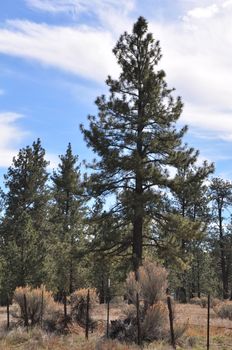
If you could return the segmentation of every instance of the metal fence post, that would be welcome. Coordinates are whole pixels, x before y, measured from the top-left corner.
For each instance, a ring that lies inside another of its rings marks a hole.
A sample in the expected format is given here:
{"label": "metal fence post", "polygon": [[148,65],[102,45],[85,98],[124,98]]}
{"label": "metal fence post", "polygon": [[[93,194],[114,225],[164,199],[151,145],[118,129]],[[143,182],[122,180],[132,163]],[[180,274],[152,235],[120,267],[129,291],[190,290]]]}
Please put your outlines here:
{"label": "metal fence post", "polygon": [[171,340],[171,342],[173,349],[176,349],[175,338],[174,332],[173,319],[173,314],[172,310],[171,299],[169,295],[167,298],[168,309],[169,311],[170,330]]}
{"label": "metal fence post", "polygon": [[139,301],[139,295],[137,291],[136,296],[136,302],[137,318],[137,343],[140,347],[141,343],[141,333],[140,318]]}
{"label": "metal fence post", "polygon": [[207,315],[207,350],[209,350],[210,346],[210,293],[208,296]]}
{"label": "metal fence post", "polygon": [[107,292],[106,296],[107,300],[106,298],[107,306],[107,327],[106,334],[108,339],[109,337],[109,320],[110,304],[110,279],[108,279]]}
{"label": "metal fence post", "polygon": [[27,301],[25,293],[24,296],[24,305],[25,315],[24,326],[27,327],[27,331],[28,331],[29,321],[28,323],[28,318],[27,305]]}
{"label": "metal fence post", "polygon": [[7,293],[7,329],[11,328],[10,327],[10,320],[9,305],[9,296]]}
{"label": "metal fence post", "polygon": [[86,313],[86,323],[85,336],[88,341],[89,327],[89,309],[90,295],[89,290],[88,288],[87,298]]}

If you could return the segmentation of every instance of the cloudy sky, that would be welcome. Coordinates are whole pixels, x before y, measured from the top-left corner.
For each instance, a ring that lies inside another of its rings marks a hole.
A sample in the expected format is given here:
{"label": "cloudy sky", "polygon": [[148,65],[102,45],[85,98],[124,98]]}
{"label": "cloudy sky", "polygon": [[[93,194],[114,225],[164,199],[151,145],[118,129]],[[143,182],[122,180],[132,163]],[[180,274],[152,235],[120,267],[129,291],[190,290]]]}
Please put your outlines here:
{"label": "cloudy sky", "polygon": [[51,162],[51,168],[55,167],[58,160],[57,156],[65,152],[68,142],[72,142],[74,153],[79,155],[79,159],[91,159],[92,155],[86,147],[79,129],[80,122],[87,125],[86,116],[95,112],[94,100],[99,95],[107,92],[104,82],[108,74],[116,77],[119,69],[111,52],[120,34],[126,30],[131,31],[132,26],[140,14],[149,20],[149,27],[156,39],[160,40],[163,56],[160,66],[166,71],[168,86],[176,88],[176,93],[182,97],[185,105],[181,123],[190,125],[186,142],[200,150],[200,160],[206,159],[215,162],[217,175],[232,180],[232,18],[232,0],[83,0],[8,0],[0,2],[0,184],[3,175],[20,148],[32,143],[39,136],[47,152],[47,157]]}

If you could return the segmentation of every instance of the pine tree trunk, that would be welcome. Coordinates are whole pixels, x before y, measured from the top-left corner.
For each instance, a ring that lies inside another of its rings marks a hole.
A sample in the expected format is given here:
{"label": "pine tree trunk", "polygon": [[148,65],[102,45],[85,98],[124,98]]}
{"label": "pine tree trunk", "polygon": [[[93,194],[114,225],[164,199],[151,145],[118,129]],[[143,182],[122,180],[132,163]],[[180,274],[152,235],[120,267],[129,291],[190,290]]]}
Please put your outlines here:
{"label": "pine tree trunk", "polygon": [[70,294],[72,294],[74,290],[73,285],[74,284],[73,281],[74,278],[73,273],[73,247],[74,243],[73,234],[71,234],[71,243],[70,241],[71,248],[70,255],[69,272],[69,290]]}
{"label": "pine tree trunk", "polygon": [[142,234],[143,222],[143,218],[140,214],[139,216],[135,217],[133,225],[133,270],[136,272],[141,264],[142,264]]}
{"label": "pine tree trunk", "polygon": [[73,292],[73,264],[72,257],[70,261],[69,274],[69,293],[72,294]]}
{"label": "pine tree trunk", "polygon": [[142,199],[143,189],[142,174],[141,174],[143,166],[142,164],[143,160],[142,134],[143,130],[143,124],[142,120],[144,111],[143,112],[142,102],[143,98],[142,87],[141,80],[142,82],[141,69],[141,64],[139,58],[137,62],[138,64],[138,114],[137,137],[137,147],[138,164],[136,164],[137,170],[136,168],[135,187],[135,195],[136,193],[135,200],[134,212],[133,229],[133,268],[136,273],[139,267],[142,263],[142,257],[143,235],[143,217],[144,211]]}
{"label": "pine tree trunk", "polygon": [[[143,191],[142,184],[142,178],[140,174],[140,168],[137,172],[136,177],[136,187],[135,192],[136,196],[135,197],[134,210],[133,231],[133,268],[135,272],[137,271],[139,267],[142,263],[142,257],[143,235],[143,214],[144,210],[142,200],[142,195]],[[138,153],[141,158],[141,152],[142,154],[140,143],[138,143],[137,148]]]}
{"label": "pine tree trunk", "polygon": [[20,250],[21,269],[20,274],[20,286],[24,287],[25,285],[25,262],[24,264],[25,256],[24,258],[25,252],[24,246],[24,242],[22,239]]}

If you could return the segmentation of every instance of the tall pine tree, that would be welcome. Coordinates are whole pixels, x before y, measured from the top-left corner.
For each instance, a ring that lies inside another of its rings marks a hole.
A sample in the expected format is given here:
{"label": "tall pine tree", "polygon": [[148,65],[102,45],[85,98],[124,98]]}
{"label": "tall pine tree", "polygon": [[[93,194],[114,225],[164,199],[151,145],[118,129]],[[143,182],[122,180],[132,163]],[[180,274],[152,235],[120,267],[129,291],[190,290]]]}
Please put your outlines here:
{"label": "tall pine tree", "polygon": [[224,180],[220,178],[213,178],[210,185],[210,195],[213,205],[213,211],[214,223],[217,225],[213,225],[213,230],[216,234],[216,240],[218,244],[219,248],[219,264],[221,272],[220,274],[222,283],[223,297],[226,300],[229,296],[229,276],[231,272],[231,247],[230,243],[231,241],[231,237],[228,237],[228,232],[226,222],[228,223],[229,216],[228,213],[225,216],[225,211],[232,203],[232,183]]}
{"label": "tall pine tree", "polygon": [[13,164],[9,168],[7,174],[4,176],[5,180],[5,185],[8,190],[4,197],[5,203],[5,212],[1,229],[1,237],[2,235],[1,245],[2,255],[4,259],[5,273],[5,281],[9,292],[17,286],[23,286],[27,284],[38,286],[43,282],[44,276],[43,266],[45,254],[46,224],[48,193],[46,184],[48,176],[46,168],[48,163],[45,159],[45,151],[42,147],[39,138],[31,147],[29,146],[20,150],[17,157],[13,157]]}
{"label": "tall pine tree", "polygon": [[[182,236],[181,247],[180,252],[183,258],[186,256],[190,263],[182,271],[178,269],[176,274],[179,278],[179,291],[180,289],[184,300],[186,301],[188,294],[191,298],[197,291],[199,298],[201,293],[201,275],[203,271],[200,261],[204,255],[206,232],[210,220],[209,209],[209,201],[208,190],[206,183],[208,177],[214,170],[213,164],[208,165],[206,161],[200,166],[196,165],[197,158],[191,160],[191,163],[184,163],[179,167],[176,175],[173,181],[172,191],[174,208],[174,212],[179,213],[182,217],[181,219],[190,221],[185,229],[185,237]],[[195,234],[188,233],[195,228]]]}
{"label": "tall pine tree", "polygon": [[71,145],[69,143],[65,155],[60,155],[60,162],[58,166],[58,170],[53,172],[52,178],[52,191],[53,195],[52,208],[52,215],[51,220],[53,224],[53,232],[50,253],[50,258],[52,261],[53,269],[51,279],[56,281],[56,287],[60,289],[64,289],[71,294],[77,286],[78,288],[78,269],[79,261],[78,256],[83,242],[84,230],[84,224],[83,222],[85,209],[84,205],[83,188],[81,182],[79,165],[77,164],[78,158],[77,156],[73,155]]}
{"label": "tall pine tree", "polygon": [[165,82],[165,74],[163,70],[157,70],[157,66],[161,58],[161,50],[158,41],[154,40],[152,34],[148,33],[148,26],[146,20],[141,16],[134,25],[132,34],[124,33],[120,38],[113,51],[121,69],[121,73],[117,81],[109,77],[106,82],[110,92],[109,98],[103,95],[95,100],[99,111],[98,116],[89,116],[90,125],[88,130],[81,126],[87,144],[98,155],[97,160],[90,166],[95,170],[90,179],[91,194],[99,198],[113,193],[116,197],[116,207],[122,211],[132,226],[131,244],[132,248],[132,260],[135,271],[143,260],[144,226],[157,215],[162,195],[160,191],[168,187],[170,183],[168,171],[169,166],[176,168],[188,159],[196,156],[195,151],[182,144],[182,139],[188,127],[177,130],[176,124],[181,114],[183,106],[181,99],[172,97],[172,91]]}

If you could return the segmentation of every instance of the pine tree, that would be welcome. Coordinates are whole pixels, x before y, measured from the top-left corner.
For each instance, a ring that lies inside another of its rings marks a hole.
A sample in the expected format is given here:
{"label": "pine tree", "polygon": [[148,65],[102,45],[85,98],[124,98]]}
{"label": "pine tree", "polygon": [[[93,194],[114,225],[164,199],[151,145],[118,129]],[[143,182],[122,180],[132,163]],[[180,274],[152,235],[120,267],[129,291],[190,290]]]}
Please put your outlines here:
{"label": "pine tree", "polygon": [[191,160],[191,163],[183,164],[179,167],[176,175],[173,180],[172,193],[174,198],[173,202],[174,206],[174,211],[180,214],[182,218],[189,221],[187,228],[187,232],[191,231],[191,226],[195,226],[196,233],[189,234],[185,235],[187,239],[182,239],[180,252],[184,258],[185,254],[191,262],[191,270],[188,265],[186,270],[182,271],[179,269],[178,273],[179,277],[182,282],[180,287],[187,297],[187,289],[191,298],[197,291],[199,298],[201,293],[201,280],[202,266],[200,266],[200,258],[205,255],[200,249],[204,249],[206,233],[210,219],[209,210],[209,204],[208,189],[206,185],[206,181],[208,177],[214,170],[213,164],[208,165],[206,161],[200,166],[196,165],[197,158]]}
{"label": "pine tree", "polygon": [[5,210],[1,230],[2,241],[1,248],[4,259],[5,272],[8,288],[8,290],[12,290],[17,286],[23,286],[29,283],[36,286],[40,285],[43,281],[43,265],[45,254],[46,222],[48,194],[46,184],[48,176],[46,168],[48,163],[45,159],[45,152],[41,145],[39,138],[31,147],[27,146],[19,151],[18,156],[13,158],[13,162],[5,176],[5,185],[8,191],[4,196]]}
{"label": "pine tree", "polygon": [[84,204],[83,189],[80,177],[80,167],[77,165],[78,157],[73,155],[71,145],[69,142],[65,155],[60,155],[60,162],[58,166],[58,170],[53,172],[51,179],[53,183],[52,187],[53,199],[52,204],[53,210],[51,220],[53,223],[55,237],[52,235],[51,250],[51,255],[53,255],[54,278],[55,276],[58,289],[64,288],[70,293],[74,292],[75,282],[77,280],[78,252],[81,248],[84,233],[83,230],[83,222],[85,209]]}
{"label": "pine tree", "polygon": [[[214,212],[213,216],[216,223],[216,227],[214,224],[214,230],[216,231],[220,254],[220,262],[221,276],[223,292],[223,298],[226,299],[229,297],[229,277],[231,270],[231,245],[227,243],[231,242],[231,238],[227,236],[226,220],[226,216],[223,215],[225,211],[232,203],[232,183],[224,180],[220,178],[213,178],[210,185],[210,195],[213,205]],[[228,213],[227,218],[228,220]]]}
{"label": "pine tree", "polygon": [[103,198],[110,194],[116,196],[116,205],[114,210],[118,209],[127,219],[127,223],[132,224],[132,235],[131,239],[133,268],[136,270],[143,259],[144,227],[150,219],[154,219],[160,208],[161,195],[160,189],[165,190],[170,184],[170,178],[168,172],[168,167],[177,167],[196,155],[194,150],[182,144],[182,139],[188,127],[176,130],[176,124],[181,114],[183,106],[181,99],[172,97],[172,89],[169,89],[165,81],[165,74],[163,70],[157,70],[156,68],[161,58],[161,51],[159,42],[154,40],[152,34],[148,33],[148,25],[144,18],[140,17],[134,25],[132,34],[124,33],[120,38],[113,51],[121,69],[121,73],[117,81],[109,77],[106,82],[110,92],[109,98],[103,95],[95,100],[99,111],[98,117],[89,116],[90,125],[88,130],[81,126],[87,144],[98,156],[91,168],[95,170],[90,179],[91,194],[96,197]]}

